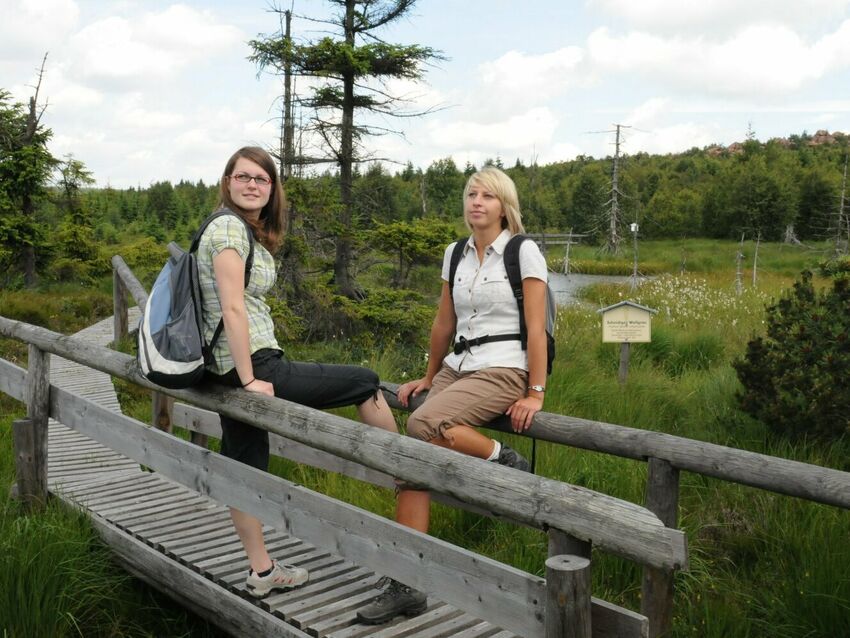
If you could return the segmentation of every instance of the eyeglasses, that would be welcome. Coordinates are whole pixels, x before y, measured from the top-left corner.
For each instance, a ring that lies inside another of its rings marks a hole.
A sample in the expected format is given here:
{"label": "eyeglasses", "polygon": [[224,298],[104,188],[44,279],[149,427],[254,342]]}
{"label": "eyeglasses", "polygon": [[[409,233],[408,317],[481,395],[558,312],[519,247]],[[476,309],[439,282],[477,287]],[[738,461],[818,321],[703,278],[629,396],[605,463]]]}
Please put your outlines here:
{"label": "eyeglasses", "polygon": [[250,183],[253,179],[257,186],[265,187],[270,185],[272,180],[270,178],[260,175],[254,176],[244,173],[239,173],[229,176],[239,183],[246,184]]}

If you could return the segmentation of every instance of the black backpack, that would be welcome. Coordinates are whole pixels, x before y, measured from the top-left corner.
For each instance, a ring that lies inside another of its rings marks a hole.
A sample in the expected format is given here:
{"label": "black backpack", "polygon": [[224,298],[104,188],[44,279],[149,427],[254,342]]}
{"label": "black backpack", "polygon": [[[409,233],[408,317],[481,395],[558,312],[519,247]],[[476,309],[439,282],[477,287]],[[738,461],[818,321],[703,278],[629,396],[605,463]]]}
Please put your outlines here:
{"label": "black backpack", "polygon": [[[513,236],[506,245],[503,258],[509,282],[518,306],[519,314],[519,334],[485,336],[470,340],[466,340],[462,336],[459,342],[455,344],[454,350],[457,355],[473,346],[495,341],[520,340],[523,351],[527,349],[527,331],[524,313],[522,282],[519,258],[520,248],[523,241],[531,239],[527,236],[519,234]],[[547,375],[551,374],[553,361],[555,357],[554,331],[556,315],[556,309],[552,292],[547,282],[546,300]],[[456,271],[468,241],[466,238],[457,241],[451,255],[449,273],[449,288],[453,298],[453,290]]]}

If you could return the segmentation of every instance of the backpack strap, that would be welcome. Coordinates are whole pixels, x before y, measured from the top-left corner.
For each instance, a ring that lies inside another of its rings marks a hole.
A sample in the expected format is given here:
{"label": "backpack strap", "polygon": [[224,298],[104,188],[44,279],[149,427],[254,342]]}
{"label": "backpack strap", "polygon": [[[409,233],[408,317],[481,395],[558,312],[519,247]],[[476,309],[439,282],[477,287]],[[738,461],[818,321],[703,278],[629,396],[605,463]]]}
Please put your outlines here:
{"label": "backpack strap", "polygon": [[453,300],[453,291],[455,276],[459,263],[462,258],[469,239],[468,237],[457,240],[450,259],[449,278],[449,286],[450,294]]}
{"label": "backpack strap", "polygon": [[[211,222],[216,219],[225,215],[232,215],[241,221],[245,227],[249,244],[249,253],[245,263],[244,287],[247,288],[250,280],[254,257],[254,241],[253,230],[244,218],[227,208],[221,208],[206,218],[194,235],[189,252],[196,253],[203,233]],[[205,348],[204,353],[205,361],[211,358],[213,350],[219,339],[224,328],[223,316],[217,326],[212,338]]]}
{"label": "backpack strap", "polygon": [[506,245],[503,256],[504,263],[509,282],[519,310],[519,326],[521,346],[523,350],[527,349],[527,331],[526,322],[524,314],[524,299],[519,255],[521,246],[524,241],[530,238],[525,235],[518,234],[511,237]]}
{"label": "backpack strap", "polygon": [[246,232],[249,244],[249,253],[245,261],[245,270],[244,287],[247,288],[250,278],[254,257],[254,241],[253,230],[244,218],[227,208],[222,208],[207,217],[196,232],[194,236],[189,251],[194,254],[197,250],[203,233],[211,222],[216,219],[225,215],[230,215],[235,217],[241,221],[245,227]]}

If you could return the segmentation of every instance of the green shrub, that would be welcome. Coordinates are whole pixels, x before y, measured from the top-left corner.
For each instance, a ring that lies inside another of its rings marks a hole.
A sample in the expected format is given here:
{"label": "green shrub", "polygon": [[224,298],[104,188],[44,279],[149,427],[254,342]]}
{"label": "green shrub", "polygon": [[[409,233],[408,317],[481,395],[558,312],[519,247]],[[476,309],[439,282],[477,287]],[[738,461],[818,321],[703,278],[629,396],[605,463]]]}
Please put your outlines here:
{"label": "green shrub", "polygon": [[811,272],[804,271],[791,290],[784,293],[778,302],[766,308],[767,335],[754,338],[748,344],[744,358],[733,363],[743,388],[738,397],[742,409],[760,420],[774,432],[793,437],[809,436],[832,440],[850,432],[850,288],[850,279],[843,277],[834,279],[832,289],[819,292],[813,286]]}
{"label": "green shrub", "polygon": [[850,257],[846,256],[842,256],[836,258],[822,261],[818,263],[818,270],[821,275],[825,277],[833,277],[841,275],[846,275],[850,274]]}

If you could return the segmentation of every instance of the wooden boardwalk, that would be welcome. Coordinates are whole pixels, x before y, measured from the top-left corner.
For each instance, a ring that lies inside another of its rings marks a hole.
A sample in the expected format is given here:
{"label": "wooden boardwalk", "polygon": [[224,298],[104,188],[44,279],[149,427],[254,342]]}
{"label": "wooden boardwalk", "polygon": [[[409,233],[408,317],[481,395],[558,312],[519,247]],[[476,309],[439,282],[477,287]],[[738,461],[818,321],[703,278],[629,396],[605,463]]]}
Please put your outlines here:
{"label": "wooden boardwalk", "polygon": [[[510,638],[516,635],[454,608],[430,595],[427,612],[412,619],[402,617],[376,628],[355,623],[355,610],[376,596],[378,575],[341,557],[273,528],[265,528],[266,542],[274,558],[310,569],[311,580],[301,588],[271,595],[257,602],[243,590],[248,564],[225,507],[177,483],[142,468],[135,462],[51,419],[49,427],[48,480],[52,494],[87,511],[103,536],[122,559],[122,551],[132,547],[136,559],[142,547],[149,567],[170,575],[173,586],[167,593],[232,633],[302,637],[350,638],[403,636],[413,638]],[[120,407],[109,375],[51,355],[51,383],[120,413]],[[111,342],[113,326],[111,317],[76,334],[101,346]],[[124,560],[128,569],[145,580],[145,570]],[[245,608],[253,610],[251,621],[245,622]]]}

